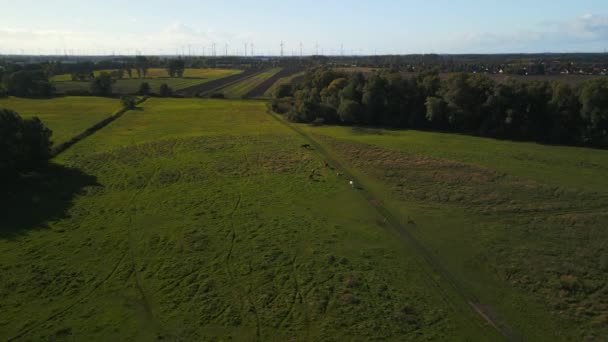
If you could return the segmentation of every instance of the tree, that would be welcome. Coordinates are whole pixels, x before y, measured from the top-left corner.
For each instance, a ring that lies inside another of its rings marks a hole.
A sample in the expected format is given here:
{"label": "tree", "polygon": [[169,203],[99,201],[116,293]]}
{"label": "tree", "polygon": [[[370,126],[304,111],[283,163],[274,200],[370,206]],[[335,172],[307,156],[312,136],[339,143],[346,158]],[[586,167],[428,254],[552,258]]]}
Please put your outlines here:
{"label": "tree", "polygon": [[109,73],[103,72],[98,76],[91,81],[90,87],[93,94],[101,96],[110,96],[112,93],[112,88],[114,81]]}
{"label": "tree", "polygon": [[127,96],[122,96],[120,100],[121,102],[122,107],[125,109],[131,110],[136,108],[137,102],[137,98],[133,97],[135,96],[131,96],[125,95]]}
{"label": "tree", "polygon": [[138,92],[140,95],[144,95],[145,96],[149,95],[151,90],[150,86],[148,82],[142,82],[140,85]]}
{"label": "tree", "polygon": [[6,92],[10,95],[21,97],[36,96],[49,96],[53,93],[53,88],[46,75],[42,70],[34,70],[32,71],[19,71],[9,74],[5,81]]}
{"label": "tree", "polygon": [[457,130],[472,133],[477,133],[481,125],[484,112],[484,107],[494,90],[494,84],[492,80],[484,76],[459,73],[450,76],[444,83],[441,90],[441,95],[448,107],[449,117],[449,121]]}
{"label": "tree", "polygon": [[147,57],[143,56],[136,56],[135,61],[135,65],[139,78],[146,77],[149,66],[149,61]]}
{"label": "tree", "polygon": [[30,119],[22,119],[16,112],[4,109],[0,109],[0,174],[12,176],[22,172],[29,171],[46,163],[50,157],[51,153],[51,141],[52,131],[47,128],[37,117]]}
{"label": "tree", "polygon": [[447,105],[443,99],[431,96],[427,98],[425,103],[426,107],[426,116],[427,120],[431,123],[433,128],[440,129],[447,129],[449,126],[449,122],[447,114]]}
{"label": "tree", "polygon": [[124,69],[127,73],[129,78],[131,79],[133,75],[132,74],[132,69],[130,65],[126,65],[124,68]]}
{"label": "tree", "polygon": [[185,61],[181,59],[174,59],[169,61],[168,61],[166,69],[170,77],[183,77],[183,76],[185,69]]}
{"label": "tree", "polygon": [[341,121],[341,122],[349,124],[352,123],[356,123],[360,122],[363,115],[364,108],[361,104],[355,101],[347,99],[343,99],[340,104],[338,111],[338,115]]}
{"label": "tree", "polygon": [[555,82],[552,86],[552,97],[550,103],[551,111],[555,116],[553,124],[551,128],[551,142],[572,144],[580,142],[581,139],[583,122],[581,116],[581,105],[578,96],[572,87],[568,84],[564,82]]}
{"label": "tree", "polygon": [[274,98],[280,99],[283,98],[289,97],[293,95],[293,89],[291,85],[289,84],[281,84],[275,89],[274,94]]}
{"label": "tree", "polygon": [[585,141],[598,146],[608,146],[608,81],[604,79],[600,80],[596,80],[585,83],[580,94],[580,100],[582,107],[580,112],[585,124]]}
{"label": "tree", "polygon": [[171,88],[166,83],[162,83],[159,89],[159,95],[162,97],[167,97],[171,96],[173,92]]}

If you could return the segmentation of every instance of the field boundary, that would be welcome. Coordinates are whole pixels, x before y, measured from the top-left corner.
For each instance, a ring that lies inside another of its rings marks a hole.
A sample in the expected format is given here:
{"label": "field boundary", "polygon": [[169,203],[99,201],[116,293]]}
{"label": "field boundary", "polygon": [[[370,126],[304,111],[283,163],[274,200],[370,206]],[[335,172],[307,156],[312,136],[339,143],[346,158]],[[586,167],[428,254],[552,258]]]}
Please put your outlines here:
{"label": "field boundary", "polygon": [[[88,128],[83,132],[73,137],[69,140],[52,148],[51,154],[51,158],[53,158],[64,152],[69,148],[79,142],[90,136],[99,130],[103,128],[108,125],[122,116],[132,109],[123,108],[115,113],[99,122]],[[149,98],[145,97],[137,101],[136,105],[139,105],[145,102]]]}
{"label": "field boundary", "polygon": [[[503,320],[489,307],[481,302],[474,294],[470,293],[444,265],[434,256],[432,252],[417,239],[413,235],[399,220],[399,215],[395,214],[383,204],[375,204],[373,206],[397,232],[403,238],[409,242],[414,247],[416,251],[433,270],[447,283],[452,287],[456,294],[463,299],[463,304],[470,306],[471,310],[499,333],[503,337],[509,341],[522,341],[523,337],[515,331]],[[268,109],[267,113],[282,124],[286,126],[305,139],[316,151],[320,156],[329,162],[346,177],[356,183],[363,185],[366,183],[361,181],[339,162],[316,140],[296,126],[288,122],[277,114]],[[367,201],[371,201],[377,198],[372,191],[361,188],[359,188],[360,193]]]}
{"label": "field boundary", "polygon": [[176,94],[186,97],[206,97],[210,95],[215,92],[245,80],[265,71],[267,69],[248,69],[242,73],[222,78],[212,81],[204,83],[194,86],[182,89],[176,92]]}
{"label": "field boundary", "polygon": [[247,93],[243,95],[243,99],[248,99],[258,97],[263,97],[267,90],[271,88],[276,82],[278,82],[281,78],[288,77],[302,71],[303,69],[299,67],[288,67],[283,69],[271,77],[265,80],[261,83],[252,89]]}

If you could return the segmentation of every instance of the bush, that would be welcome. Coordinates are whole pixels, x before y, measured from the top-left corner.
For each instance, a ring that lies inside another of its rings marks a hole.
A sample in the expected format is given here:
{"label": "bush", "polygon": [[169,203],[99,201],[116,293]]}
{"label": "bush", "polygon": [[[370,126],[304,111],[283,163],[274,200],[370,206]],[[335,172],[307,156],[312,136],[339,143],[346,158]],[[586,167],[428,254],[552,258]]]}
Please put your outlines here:
{"label": "bush", "polygon": [[52,131],[47,128],[39,119],[35,117],[31,119],[22,119],[16,112],[4,109],[0,109],[0,174],[5,175],[15,175],[25,171],[29,171],[46,163],[50,157],[51,153],[51,141]]}
{"label": "bush", "polygon": [[173,92],[171,88],[165,83],[163,83],[160,87],[159,91],[159,95],[162,97],[167,97],[171,96]]}
{"label": "bush", "polygon": [[128,109],[130,110],[135,108],[137,104],[137,99],[133,96],[122,96],[120,100],[123,107],[123,108]]}
{"label": "bush", "polygon": [[214,93],[210,95],[210,98],[217,99],[225,99],[225,95],[222,93]]}
{"label": "bush", "polygon": [[93,94],[101,96],[108,96],[112,94],[112,86],[114,81],[109,73],[102,72],[99,76],[92,79],[90,87]]}
{"label": "bush", "polygon": [[7,93],[11,95],[22,97],[35,96],[48,96],[52,94],[53,88],[52,84],[48,81],[48,78],[42,71],[36,70],[34,71],[19,71],[11,74],[5,79]]}
{"label": "bush", "polygon": [[289,84],[280,84],[276,89],[274,93],[274,97],[278,99],[289,97],[293,96],[293,90],[291,85]]}
{"label": "bush", "polygon": [[141,95],[146,96],[150,94],[151,88],[148,82],[142,82],[140,85],[138,93]]}

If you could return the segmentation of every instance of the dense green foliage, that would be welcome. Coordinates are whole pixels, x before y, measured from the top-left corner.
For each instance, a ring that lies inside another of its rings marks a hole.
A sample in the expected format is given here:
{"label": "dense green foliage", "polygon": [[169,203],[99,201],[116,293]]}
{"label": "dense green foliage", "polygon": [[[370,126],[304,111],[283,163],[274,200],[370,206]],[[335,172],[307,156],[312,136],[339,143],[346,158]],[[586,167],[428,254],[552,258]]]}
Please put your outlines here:
{"label": "dense green foliage", "polygon": [[126,95],[121,97],[121,104],[124,109],[133,109],[136,107],[137,103],[137,98],[133,96]]}
{"label": "dense green foliage", "polygon": [[183,77],[185,69],[185,61],[181,59],[175,59],[173,60],[169,60],[167,63],[167,67],[166,67],[168,75],[171,77]]}
{"label": "dense green foliage", "polygon": [[51,139],[52,133],[37,117],[28,119],[24,119],[15,112],[7,109],[0,109],[0,175],[14,175],[24,171],[28,171],[40,166],[46,162],[50,156]]}
{"label": "dense green foliage", "polygon": [[90,83],[90,89],[92,94],[100,96],[108,96],[112,95],[112,88],[114,83],[113,79],[109,73],[104,72],[99,75],[93,78]]}
{"label": "dense green foliage", "polygon": [[[496,84],[485,76],[473,74],[455,74],[442,81],[437,74],[420,74],[415,77],[405,77],[397,72],[387,72],[375,73],[366,78],[359,74],[348,75],[329,69],[319,69],[308,74],[306,80],[294,93],[291,107],[287,113],[289,119],[296,122],[317,122],[385,126],[418,129],[433,129],[506,139],[531,140],[540,142],[608,147],[608,80],[600,79],[586,82],[577,87],[559,82],[526,82],[510,81],[503,84]],[[287,92],[279,94],[274,102],[275,109],[280,109],[281,98],[287,96]]]}
{"label": "dense green foliage", "polygon": [[[53,92],[53,87],[48,78],[41,70],[35,70],[31,71],[27,70],[21,70],[4,76],[4,87],[8,95],[24,97],[41,96],[50,96]],[[3,92],[0,88],[0,93]]]}
{"label": "dense green foliage", "polygon": [[173,91],[167,83],[162,83],[159,89],[159,96],[164,97],[168,97],[172,95],[173,93]]}
{"label": "dense green foliage", "polygon": [[147,82],[142,82],[139,87],[138,94],[141,95],[146,96],[150,94],[151,88],[149,83]]}

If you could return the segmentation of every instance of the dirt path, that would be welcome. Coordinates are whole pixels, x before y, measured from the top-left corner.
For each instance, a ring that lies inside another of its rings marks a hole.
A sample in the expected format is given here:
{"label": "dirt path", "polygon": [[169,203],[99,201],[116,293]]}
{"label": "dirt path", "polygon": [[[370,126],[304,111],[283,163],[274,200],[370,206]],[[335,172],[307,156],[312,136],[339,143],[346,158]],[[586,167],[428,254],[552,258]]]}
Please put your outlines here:
{"label": "dirt path", "polygon": [[407,227],[402,224],[398,214],[394,213],[388,208],[375,199],[383,197],[377,196],[365,186],[365,182],[363,182],[355,176],[335,158],[316,140],[296,126],[286,121],[274,113],[269,112],[268,114],[281,123],[286,126],[305,139],[316,150],[314,151],[343,174],[346,179],[352,180],[357,184],[362,186],[360,192],[365,199],[372,205],[391,227],[395,229],[404,239],[414,247],[418,255],[421,256],[431,269],[439,275],[443,281],[449,284],[462,300],[464,305],[469,305],[471,309],[508,341],[520,341],[524,339],[517,333],[488,306],[480,302],[478,298],[463,286],[457,279],[430,250],[414,237]]}

